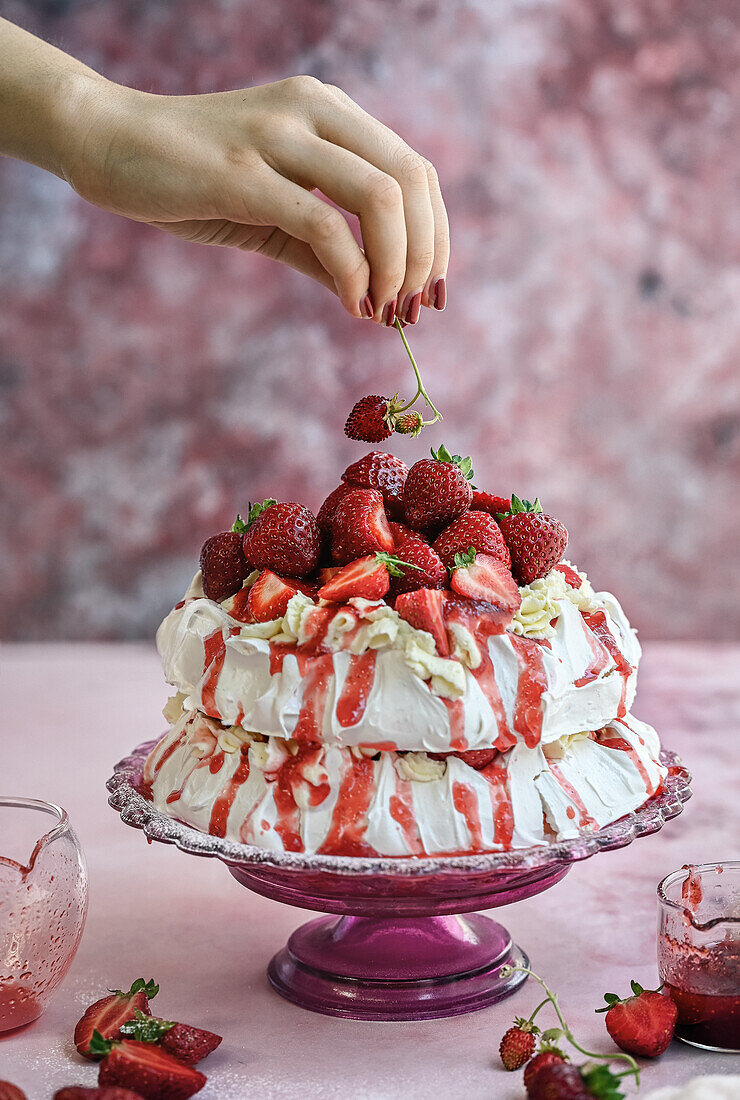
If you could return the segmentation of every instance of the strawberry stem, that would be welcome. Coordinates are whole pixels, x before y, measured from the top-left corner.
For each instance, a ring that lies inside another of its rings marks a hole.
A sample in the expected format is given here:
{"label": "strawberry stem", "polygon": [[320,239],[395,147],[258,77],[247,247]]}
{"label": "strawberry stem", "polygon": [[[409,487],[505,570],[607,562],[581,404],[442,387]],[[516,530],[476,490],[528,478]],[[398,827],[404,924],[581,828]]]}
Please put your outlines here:
{"label": "strawberry stem", "polygon": [[442,419],[442,415],[437,409],[429,397],[424,387],[419,370],[398,317],[395,318],[395,326],[400,335],[414,372],[417,384],[417,391],[411,401],[396,411],[399,415],[409,409],[421,395],[427,406],[431,409],[434,414],[433,419],[427,421],[422,419],[422,426],[429,426]]}
{"label": "strawberry stem", "polygon": [[601,1054],[589,1051],[579,1045],[565,1021],[559,1006],[557,997],[537,974],[529,968],[520,966],[505,966],[501,971],[501,976],[506,977],[516,972],[524,973],[534,979],[546,993],[546,1000],[552,1004],[561,1026],[564,1036],[573,1047],[582,1054],[589,1058],[619,1060],[627,1062],[630,1068],[619,1076],[634,1075],[638,1086],[640,1081],[640,1073],[638,1065],[630,1055],[624,1053],[612,1054]]}

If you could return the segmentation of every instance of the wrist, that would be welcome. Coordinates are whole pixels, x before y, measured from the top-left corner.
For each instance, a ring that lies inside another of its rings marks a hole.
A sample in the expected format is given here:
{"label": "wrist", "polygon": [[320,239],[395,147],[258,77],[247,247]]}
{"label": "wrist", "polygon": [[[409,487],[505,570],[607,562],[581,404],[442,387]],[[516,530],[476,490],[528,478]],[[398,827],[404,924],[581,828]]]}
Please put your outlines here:
{"label": "wrist", "polygon": [[104,136],[113,115],[118,86],[89,70],[66,73],[62,76],[55,98],[55,112],[52,147],[53,163],[51,170],[64,179],[76,190],[84,194],[86,190],[86,181],[95,174],[95,166],[100,156],[99,149],[104,143]]}

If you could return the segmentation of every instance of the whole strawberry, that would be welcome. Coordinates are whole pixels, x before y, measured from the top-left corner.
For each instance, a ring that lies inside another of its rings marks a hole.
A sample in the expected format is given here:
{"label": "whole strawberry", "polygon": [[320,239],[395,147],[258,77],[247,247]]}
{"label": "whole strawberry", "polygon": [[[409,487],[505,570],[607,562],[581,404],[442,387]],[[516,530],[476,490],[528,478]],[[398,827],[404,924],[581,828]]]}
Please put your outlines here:
{"label": "whole strawberry", "polygon": [[521,1018],[516,1018],[514,1026],[506,1031],[501,1041],[499,1048],[500,1057],[505,1069],[512,1071],[520,1068],[527,1063],[534,1053],[536,1042],[536,1036],[540,1031],[531,1021]]}
{"label": "whole strawberry", "polygon": [[[571,1064],[562,1062],[544,1066],[535,1074],[526,1087],[528,1097],[532,1100],[587,1100],[600,1094],[591,1092],[587,1086],[578,1068]],[[612,1096],[621,1097],[621,1093],[612,1093]]]}
{"label": "whole strawberry", "polygon": [[390,437],[393,431],[393,421],[391,417],[392,400],[378,395],[369,395],[360,399],[353,407],[346,421],[344,432],[351,439],[373,443],[380,442]]}
{"label": "whole strawberry", "polygon": [[510,565],[510,554],[503,535],[495,519],[481,511],[468,511],[454,521],[439,534],[433,544],[435,550],[446,567],[451,570],[455,563],[455,554],[464,553],[472,547],[478,552],[497,558],[505,564],[508,569]]}
{"label": "whole strawberry", "polygon": [[382,495],[373,489],[355,489],[342,499],[335,511],[331,526],[332,557],[336,564],[344,565],[358,558],[380,551],[390,554],[394,552],[394,542],[385,514]]}
{"label": "whole strawberry", "polygon": [[318,527],[322,537],[326,538],[330,535],[331,525],[331,521],[339,503],[347,494],[357,487],[343,482],[325,499],[320,508],[316,518]]}
{"label": "whole strawberry", "polygon": [[240,588],[249,571],[242,547],[242,537],[246,527],[238,514],[232,529],[212,536],[203,543],[200,554],[200,567],[202,572],[204,593],[206,597],[219,603],[237,592]]}
{"label": "whole strawberry", "polygon": [[222,1037],[207,1030],[160,1018],[137,1013],[135,1019],[126,1023],[121,1029],[122,1035],[144,1042],[158,1044],[161,1048],[186,1065],[191,1066],[200,1062],[217,1048],[222,1041]]}
{"label": "whole strawberry", "polygon": [[390,583],[390,595],[393,599],[399,594],[420,589],[440,589],[445,587],[447,579],[447,571],[435,550],[423,539],[416,537],[402,539],[396,550],[398,557],[411,568],[403,565],[399,566],[399,575],[392,575]]}
{"label": "whole strawberry", "polygon": [[497,514],[507,512],[510,506],[510,499],[495,495],[487,492],[474,489],[471,509],[485,512],[496,518]]}
{"label": "whole strawberry", "polygon": [[416,437],[421,431],[423,426],[423,421],[420,413],[413,411],[399,415],[395,423],[395,431],[400,434]]}
{"label": "whole strawberry", "polygon": [[0,1100],[27,1100],[26,1095],[21,1089],[7,1081],[0,1081]]}
{"label": "whole strawberry", "polygon": [[512,572],[520,584],[528,584],[537,579],[546,576],[562,557],[568,542],[568,531],[560,521],[543,513],[538,499],[533,503],[520,500],[516,495],[512,495],[509,513],[499,515],[498,522],[510,552]]}
{"label": "whole strawberry", "polygon": [[535,1054],[525,1067],[523,1080],[525,1088],[529,1094],[535,1077],[544,1067],[558,1064],[562,1064],[566,1062],[565,1056],[556,1048],[546,1048]]}
{"label": "whole strawberry", "polygon": [[243,536],[243,550],[245,558],[252,568],[269,569],[276,573],[291,577],[302,577],[311,574],[318,565],[321,548],[321,539],[316,519],[306,506],[293,502],[281,503],[268,501],[250,508],[249,526]]}
{"label": "whole strawberry", "polygon": [[468,510],[472,501],[472,491],[471,481],[473,474],[470,459],[452,456],[443,445],[436,452],[432,450],[432,458],[420,460],[410,470],[404,486],[404,503],[407,523],[413,528],[424,531],[438,530]]}
{"label": "whole strawberry", "polygon": [[368,455],[349,466],[342,475],[342,481],[358,487],[374,489],[382,493],[385,504],[387,515],[392,518],[403,518],[404,512],[403,489],[409,470],[405,462],[393,455],[380,451],[372,451]]}
{"label": "whole strawberry", "polygon": [[657,990],[645,990],[636,982],[632,980],[631,985],[633,996],[622,1000],[615,994],[605,994],[607,1007],[596,1011],[606,1013],[605,1022],[609,1034],[618,1047],[629,1054],[652,1058],[660,1055],[666,1050],[673,1037],[678,1011],[677,1007],[671,998]]}

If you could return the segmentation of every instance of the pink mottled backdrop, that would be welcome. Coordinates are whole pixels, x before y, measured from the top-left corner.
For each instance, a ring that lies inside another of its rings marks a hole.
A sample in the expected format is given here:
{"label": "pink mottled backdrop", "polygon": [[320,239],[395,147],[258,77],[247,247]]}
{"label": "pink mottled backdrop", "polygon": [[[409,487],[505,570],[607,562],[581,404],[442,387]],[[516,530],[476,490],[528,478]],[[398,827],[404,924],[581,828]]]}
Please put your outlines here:
{"label": "pink mottled backdrop", "polygon": [[[446,418],[444,428],[396,448],[411,461],[440,440],[475,457],[476,483],[494,491],[536,495],[570,527],[572,556],[599,585],[616,590],[645,637],[733,638],[740,633],[736,570],[740,523],[740,221],[740,14],[735,0],[459,0],[269,0],[37,0],[8,0],[2,14],[50,38],[113,78],[163,93],[216,90],[308,72],[339,85],[437,163],[452,216],[453,252],[447,312],[424,317],[411,339]],[[201,541],[252,499],[269,494],[317,505],[362,448],[342,436],[342,421],[353,401],[368,390],[390,393],[410,380],[397,335],[348,318],[325,291],[259,257],[186,244],[88,207],[61,182],[31,167],[0,161],[1,630],[7,638],[130,638],[149,635],[192,573]]]}

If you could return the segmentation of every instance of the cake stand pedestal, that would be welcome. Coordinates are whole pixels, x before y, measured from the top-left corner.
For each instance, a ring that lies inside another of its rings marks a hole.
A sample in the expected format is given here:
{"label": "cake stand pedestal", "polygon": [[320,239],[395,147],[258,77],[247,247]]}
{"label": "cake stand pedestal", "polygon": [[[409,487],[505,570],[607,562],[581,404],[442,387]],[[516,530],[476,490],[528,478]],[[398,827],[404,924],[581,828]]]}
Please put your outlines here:
{"label": "cake stand pedestal", "polygon": [[666,821],[678,815],[691,793],[689,773],[675,754],[663,751],[661,758],[669,770],[665,787],[639,809],[599,831],[567,841],[508,852],[432,858],[369,858],[277,853],[204,834],[161,813],[140,793],[143,765],[154,741],[143,744],[116,766],[114,776],[108,781],[109,801],[128,825],[143,830],[148,839],[173,844],[189,854],[220,858],[237,881],[255,892],[280,902],[330,914],[301,925],[268,965],[268,978],[278,993],[300,1006],[329,1015],[370,1020],[409,1020],[452,1016],[480,1009],[510,995],[527,977],[519,972],[501,974],[504,967],[527,966],[527,957],[501,924],[474,911],[503,906],[544,891],[561,880],[576,862],[658,831]]}

